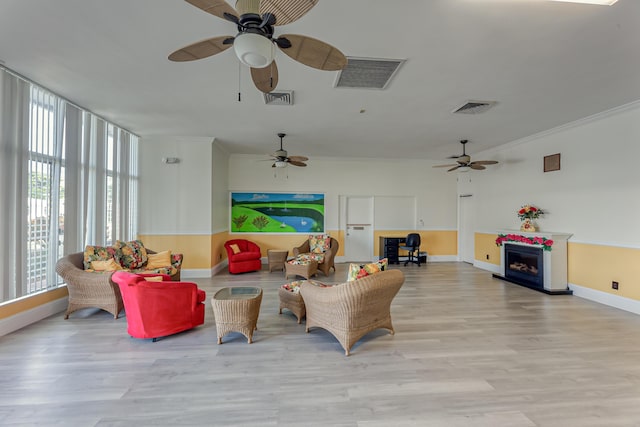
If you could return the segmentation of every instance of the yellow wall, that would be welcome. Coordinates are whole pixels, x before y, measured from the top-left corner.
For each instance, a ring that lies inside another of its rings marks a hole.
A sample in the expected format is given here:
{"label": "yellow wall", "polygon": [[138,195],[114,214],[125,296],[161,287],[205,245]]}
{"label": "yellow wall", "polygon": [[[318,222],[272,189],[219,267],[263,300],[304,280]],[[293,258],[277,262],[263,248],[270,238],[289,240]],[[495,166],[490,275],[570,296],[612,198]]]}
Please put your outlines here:
{"label": "yellow wall", "polygon": [[182,253],[184,257],[183,261],[182,268],[187,269],[208,269],[212,267],[211,261],[212,259],[212,235],[139,235],[138,238],[143,242],[145,247],[149,248],[155,251],[160,251],[169,250],[173,253]]}
{"label": "yellow wall", "polygon": [[226,251],[224,248],[224,242],[229,238],[228,232],[224,231],[211,236],[211,266],[214,266],[224,261],[227,257]]}
{"label": "yellow wall", "polygon": [[[640,301],[640,249],[627,248],[577,243],[568,243],[568,278],[570,283],[600,291]],[[614,291],[611,287],[611,281],[619,281],[619,289]]]}
{"label": "yellow wall", "polygon": [[68,296],[68,292],[66,286],[38,294],[15,301],[10,302],[0,306],[0,319],[7,318],[56,300]]}
{"label": "yellow wall", "polygon": [[[497,265],[500,265],[500,247],[497,246],[495,242],[498,234],[475,233],[474,244],[474,259],[480,261]],[[489,259],[487,259],[487,255],[489,255]]]}
{"label": "yellow wall", "polygon": [[426,231],[404,230],[394,230],[390,231],[380,230],[374,231],[374,253],[379,255],[379,237],[405,237],[410,233],[418,233],[421,237],[421,246],[420,250],[428,252],[429,256],[438,255],[457,255],[457,231]]}

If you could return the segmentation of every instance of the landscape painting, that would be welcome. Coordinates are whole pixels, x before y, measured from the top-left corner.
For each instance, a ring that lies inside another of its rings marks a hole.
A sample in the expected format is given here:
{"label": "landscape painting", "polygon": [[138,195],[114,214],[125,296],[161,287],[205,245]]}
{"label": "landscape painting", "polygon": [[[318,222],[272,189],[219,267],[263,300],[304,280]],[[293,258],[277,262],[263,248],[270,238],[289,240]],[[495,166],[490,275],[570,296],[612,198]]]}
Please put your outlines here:
{"label": "landscape painting", "polygon": [[324,221],[325,206],[323,193],[310,194],[306,193],[286,193],[230,192],[231,202],[230,229],[232,233],[324,233]]}

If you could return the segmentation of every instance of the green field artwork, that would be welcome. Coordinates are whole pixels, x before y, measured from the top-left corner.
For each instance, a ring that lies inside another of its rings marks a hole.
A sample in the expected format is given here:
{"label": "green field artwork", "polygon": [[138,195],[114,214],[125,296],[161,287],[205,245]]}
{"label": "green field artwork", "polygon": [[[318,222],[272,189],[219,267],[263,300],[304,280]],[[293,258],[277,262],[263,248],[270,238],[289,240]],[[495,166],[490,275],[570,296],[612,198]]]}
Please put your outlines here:
{"label": "green field artwork", "polygon": [[232,233],[324,233],[324,194],[288,193],[257,193],[231,192],[231,203],[230,228]]}

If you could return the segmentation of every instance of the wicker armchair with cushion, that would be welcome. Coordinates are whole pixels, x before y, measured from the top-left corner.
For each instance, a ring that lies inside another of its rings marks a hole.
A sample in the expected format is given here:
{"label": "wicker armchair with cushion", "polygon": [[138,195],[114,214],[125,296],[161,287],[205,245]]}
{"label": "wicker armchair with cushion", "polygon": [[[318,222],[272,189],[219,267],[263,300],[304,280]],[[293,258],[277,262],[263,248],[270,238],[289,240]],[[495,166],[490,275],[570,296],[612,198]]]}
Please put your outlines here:
{"label": "wicker armchair with cushion", "polygon": [[[64,316],[67,320],[70,314],[80,309],[93,307],[102,309],[112,314],[116,320],[120,312],[124,307],[120,292],[117,285],[111,279],[113,272],[124,268],[114,260],[121,257],[116,255],[119,248],[115,246],[105,247],[87,246],[85,252],[80,252],[67,255],[58,260],[56,267],[56,271],[67,285],[68,293],[68,306]],[[146,259],[141,267],[131,271],[147,273],[170,274],[173,281],[180,280],[180,272],[183,258],[182,254],[168,254],[172,266],[157,266],[153,264],[155,255],[167,254],[163,252],[159,254],[152,250],[145,248]],[[95,268],[99,263],[103,268],[99,270]],[[152,255],[151,260],[148,255]]]}
{"label": "wicker armchair with cushion", "polygon": [[303,282],[300,287],[300,293],[304,301],[306,312],[306,331],[309,332],[310,328],[319,327],[328,331],[337,338],[348,357],[351,348],[358,340],[371,331],[381,328],[387,329],[394,335],[390,312],[390,304],[404,282],[404,276],[401,270],[387,270],[345,283],[328,287],[317,286],[308,281]]}
{"label": "wicker armchair with cushion", "polygon": [[339,248],[339,244],[337,240],[327,235],[312,235],[298,247],[293,248],[293,253],[295,257],[305,254],[310,254],[318,263],[318,268],[326,276],[328,276],[331,268],[335,269],[334,260]]}

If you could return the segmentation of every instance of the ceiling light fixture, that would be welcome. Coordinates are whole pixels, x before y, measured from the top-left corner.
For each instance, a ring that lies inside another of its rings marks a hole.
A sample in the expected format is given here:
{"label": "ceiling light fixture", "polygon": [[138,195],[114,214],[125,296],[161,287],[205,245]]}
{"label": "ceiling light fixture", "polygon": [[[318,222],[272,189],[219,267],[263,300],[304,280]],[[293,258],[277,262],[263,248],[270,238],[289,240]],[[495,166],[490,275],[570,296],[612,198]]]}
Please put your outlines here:
{"label": "ceiling light fixture", "polygon": [[458,173],[459,172],[463,172],[462,173],[468,172],[470,171],[470,167],[466,166],[461,166],[457,168]]}
{"label": "ceiling light fixture", "polygon": [[287,166],[287,161],[277,160],[274,164],[276,168],[283,168]]}
{"label": "ceiling light fixture", "polygon": [[261,34],[246,32],[236,36],[233,45],[236,55],[241,62],[251,68],[264,68],[268,66],[274,61],[275,51],[274,43],[269,39]]}
{"label": "ceiling light fixture", "polygon": [[619,0],[550,0],[553,1],[565,2],[578,3],[588,4],[601,5],[605,5],[610,6],[616,3]]}

